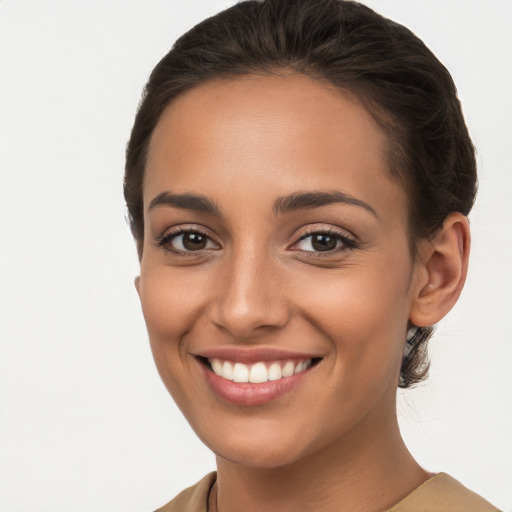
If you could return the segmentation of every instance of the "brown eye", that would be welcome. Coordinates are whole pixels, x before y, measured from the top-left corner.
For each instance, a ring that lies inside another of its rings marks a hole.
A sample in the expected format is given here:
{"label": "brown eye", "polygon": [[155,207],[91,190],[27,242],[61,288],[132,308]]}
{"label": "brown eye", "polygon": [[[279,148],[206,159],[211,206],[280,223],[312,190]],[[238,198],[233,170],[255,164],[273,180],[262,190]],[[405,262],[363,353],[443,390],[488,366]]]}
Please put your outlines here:
{"label": "brown eye", "polygon": [[208,240],[206,236],[198,233],[185,233],[182,235],[182,244],[185,249],[191,251],[197,250],[201,250],[205,248]]}
{"label": "brown eye", "polygon": [[332,234],[325,232],[317,232],[309,235],[301,239],[296,245],[298,250],[309,252],[328,252],[350,245],[339,235]]}
{"label": "brown eye", "polygon": [[166,235],[159,239],[158,244],[161,247],[175,253],[187,253],[205,250],[218,249],[218,245],[211,240],[207,235],[197,231],[181,231],[179,232]]}
{"label": "brown eye", "polygon": [[316,251],[327,251],[335,249],[337,246],[338,240],[334,237],[330,235],[324,234],[316,234],[311,236],[311,244],[312,248]]}

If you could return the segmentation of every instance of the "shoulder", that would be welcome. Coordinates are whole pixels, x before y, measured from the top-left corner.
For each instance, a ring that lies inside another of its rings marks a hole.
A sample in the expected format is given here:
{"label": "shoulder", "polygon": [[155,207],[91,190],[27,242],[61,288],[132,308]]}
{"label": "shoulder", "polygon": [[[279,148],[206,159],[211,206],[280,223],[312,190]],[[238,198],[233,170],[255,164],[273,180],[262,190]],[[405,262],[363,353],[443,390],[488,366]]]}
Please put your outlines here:
{"label": "shoulder", "polygon": [[413,510],[416,512],[499,512],[499,509],[491,504],[479,495],[468,489],[455,479],[446,473],[439,473],[428,480],[387,512],[409,512]]}
{"label": "shoulder", "polygon": [[186,489],[179,494],[171,501],[154,512],[207,512],[207,504],[208,498],[211,488],[215,482],[216,478],[216,472],[213,472],[207,475],[196,484]]}
{"label": "shoulder", "polygon": [[[446,473],[438,473],[386,512],[446,512],[499,512],[499,509],[472,491],[468,489],[455,479]],[[207,504],[209,493],[216,479],[216,472],[211,472],[196,484],[184,490],[168,503],[154,512],[207,512]]]}

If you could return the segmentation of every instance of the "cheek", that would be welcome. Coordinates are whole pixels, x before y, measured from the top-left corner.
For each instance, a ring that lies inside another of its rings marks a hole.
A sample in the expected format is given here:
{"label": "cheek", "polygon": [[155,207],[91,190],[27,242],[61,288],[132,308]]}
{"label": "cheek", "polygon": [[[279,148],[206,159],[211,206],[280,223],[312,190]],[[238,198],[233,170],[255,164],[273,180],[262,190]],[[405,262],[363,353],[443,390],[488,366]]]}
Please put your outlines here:
{"label": "cheek", "polygon": [[189,379],[191,359],[188,348],[188,344],[191,337],[186,335],[197,323],[208,301],[209,289],[201,272],[185,271],[162,266],[144,267],[144,264],[141,268],[140,287],[140,299],[149,337],[152,353],[159,373],[168,390],[178,403],[181,402],[182,387],[179,383]]}
{"label": "cheek", "polygon": [[371,265],[348,267],[334,274],[309,278],[304,275],[300,284],[301,290],[296,292],[296,296],[303,298],[300,304],[301,309],[333,345],[337,364],[342,364],[348,374],[354,374],[359,371],[373,372],[377,375],[395,370],[401,359],[402,343],[408,320],[409,300],[408,294],[410,262],[405,257],[403,261],[390,261],[383,257],[372,261]]}
{"label": "cheek", "polygon": [[140,281],[140,299],[148,331],[152,342],[172,342],[177,340],[200,313],[202,304],[207,303],[208,289],[201,272],[187,271],[176,271],[170,267],[151,267],[147,264],[147,268],[142,265]]}
{"label": "cheek", "polygon": [[201,315],[202,305],[207,301],[208,289],[204,280],[199,278],[198,273],[178,271],[169,267],[143,264],[141,268],[140,285],[140,298],[154,360],[161,378],[167,389],[180,408],[185,411],[190,403],[188,394],[193,392],[195,385],[190,379],[192,361],[188,348],[189,333]]}

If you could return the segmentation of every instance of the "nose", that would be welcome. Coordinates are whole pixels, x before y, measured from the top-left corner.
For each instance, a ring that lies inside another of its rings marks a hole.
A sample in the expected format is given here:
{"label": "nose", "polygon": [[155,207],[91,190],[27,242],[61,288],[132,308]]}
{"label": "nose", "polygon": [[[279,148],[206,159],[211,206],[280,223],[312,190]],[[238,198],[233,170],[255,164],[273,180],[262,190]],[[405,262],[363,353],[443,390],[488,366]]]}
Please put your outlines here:
{"label": "nose", "polygon": [[284,296],[282,284],[278,278],[279,272],[269,257],[255,251],[247,250],[235,254],[225,262],[225,266],[221,281],[218,285],[215,300],[211,303],[210,314],[211,321],[219,328],[228,332],[234,337],[247,339],[268,331],[274,330],[284,327],[289,321],[290,311]]}

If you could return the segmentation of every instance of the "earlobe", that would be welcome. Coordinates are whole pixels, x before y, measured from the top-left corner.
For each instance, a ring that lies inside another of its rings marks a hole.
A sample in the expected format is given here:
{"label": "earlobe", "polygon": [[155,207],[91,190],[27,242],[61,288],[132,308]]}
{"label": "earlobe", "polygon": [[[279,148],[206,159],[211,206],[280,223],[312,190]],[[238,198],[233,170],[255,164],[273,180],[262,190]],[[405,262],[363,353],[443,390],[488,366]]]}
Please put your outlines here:
{"label": "earlobe", "polygon": [[139,296],[140,298],[140,276],[137,276],[134,281],[134,284],[136,289]]}
{"label": "earlobe", "polygon": [[453,213],[446,218],[441,230],[421,247],[418,273],[419,277],[410,315],[410,321],[417,326],[427,326],[434,325],[450,311],[457,301],[464,285],[467,273],[469,256],[470,242],[469,224],[467,218],[459,213]]}

